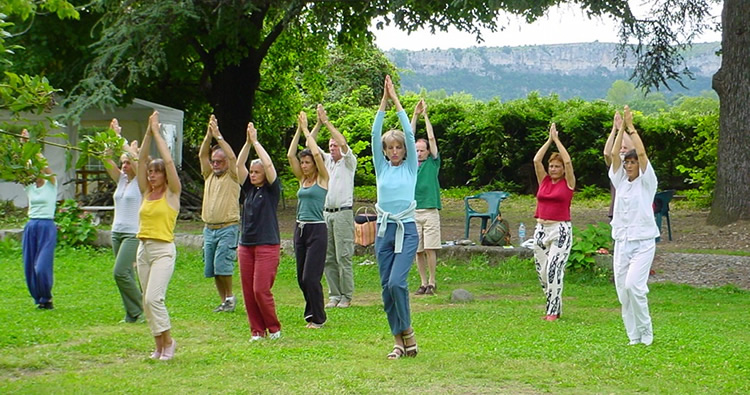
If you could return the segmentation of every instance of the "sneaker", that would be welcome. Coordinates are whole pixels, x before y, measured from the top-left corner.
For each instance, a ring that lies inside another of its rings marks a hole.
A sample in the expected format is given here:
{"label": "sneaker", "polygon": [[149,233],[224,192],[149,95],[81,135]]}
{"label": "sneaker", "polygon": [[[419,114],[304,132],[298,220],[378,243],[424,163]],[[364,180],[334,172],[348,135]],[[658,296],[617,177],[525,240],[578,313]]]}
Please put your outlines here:
{"label": "sneaker", "polygon": [[135,318],[133,318],[126,314],[126,315],[123,319],[119,321],[120,324],[125,323],[141,323],[145,322],[145,317],[144,319],[143,314],[140,315]]}
{"label": "sneaker", "polygon": [[328,303],[325,306],[325,308],[333,308],[338,306],[339,305],[339,301],[334,299],[330,299]]}
{"label": "sneaker", "polygon": [[350,301],[346,301],[342,300],[342,301],[338,303],[337,307],[340,308],[346,308],[350,307],[351,303]]}
{"label": "sneaker", "polygon": [[416,295],[424,295],[427,289],[427,286],[423,285],[418,288],[418,290],[413,294]]}
{"label": "sneaker", "polygon": [[429,295],[435,295],[435,291],[436,287],[433,285],[428,285],[425,290],[424,294]]}
{"label": "sneaker", "polygon": [[171,345],[164,348],[161,353],[160,360],[169,360],[173,358],[175,353],[176,347],[176,342],[174,338],[173,337]]}
{"label": "sneaker", "polygon": [[639,339],[633,339],[629,341],[628,345],[630,346],[637,345],[641,343],[641,340]]}
{"label": "sneaker", "polygon": [[273,332],[269,333],[269,339],[273,340],[277,340],[281,338],[281,332],[280,330],[276,332]]}
{"label": "sneaker", "polygon": [[254,335],[252,336],[251,337],[250,342],[256,342],[264,340],[264,336]]}
{"label": "sneaker", "polygon": [[150,358],[156,360],[160,359],[161,355],[161,352],[155,350],[151,353]]}
{"label": "sneaker", "polygon": [[41,310],[52,310],[54,309],[53,304],[50,300],[49,302],[44,302],[39,304],[37,308]]}
{"label": "sneaker", "polygon": [[236,296],[232,296],[225,299],[224,306],[223,312],[233,312],[235,311],[236,303]]}
{"label": "sneaker", "polygon": [[164,348],[159,359],[159,360],[164,361],[171,360],[174,356],[176,348],[176,342],[173,338],[172,340],[172,344],[168,347]]}
{"label": "sneaker", "polygon": [[323,326],[323,324],[314,323],[312,321],[307,324],[306,328],[311,329],[321,329]]}
{"label": "sneaker", "polygon": [[212,311],[217,312],[223,312],[225,308],[226,304],[226,301],[224,301],[217,307]]}
{"label": "sneaker", "polygon": [[647,346],[650,346],[653,342],[653,334],[651,330],[644,330],[641,334],[641,343]]}

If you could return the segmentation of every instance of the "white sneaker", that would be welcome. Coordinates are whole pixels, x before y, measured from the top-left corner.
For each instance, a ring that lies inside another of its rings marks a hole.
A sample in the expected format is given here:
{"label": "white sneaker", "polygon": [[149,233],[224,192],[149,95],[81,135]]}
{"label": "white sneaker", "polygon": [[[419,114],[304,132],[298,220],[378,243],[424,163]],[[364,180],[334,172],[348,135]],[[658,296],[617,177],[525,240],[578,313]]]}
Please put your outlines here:
{"label": "white sneaker", "polygon": [[636,345],[641,343],[641,340],[639,339],[634,339],[629,341],[628,345]]}
{"label": "white sneaker", "polygon": [[224,304],[223,312],[233,312],[235,311],[236,303],[236,296],[232,296],[227,298],[223,304]]}
{"label": "white sneaker", "polygon": [[256,342],[261,341],[265,338],[262,336],[257,336],[253,335],[250,340],[250,342]]}
{"label": "white sneaker", "polygon": [[339,305],[339,301],[334,299],[330,299],[328,303],[325,306],[325,308],[333,308],[338,306]]}
{"label": "white sneaker", "polygon": [[269,333],[269,339],[273,340],[277,340],[281,338],[281,332],[280,330],[276,332]]}
{"label": "white sneaker", "polygon": [[644,330],[641,335],[641,343],[647,346],[650,346],[653,342],[653,334],[651,330],[650,329],[648,330]]}

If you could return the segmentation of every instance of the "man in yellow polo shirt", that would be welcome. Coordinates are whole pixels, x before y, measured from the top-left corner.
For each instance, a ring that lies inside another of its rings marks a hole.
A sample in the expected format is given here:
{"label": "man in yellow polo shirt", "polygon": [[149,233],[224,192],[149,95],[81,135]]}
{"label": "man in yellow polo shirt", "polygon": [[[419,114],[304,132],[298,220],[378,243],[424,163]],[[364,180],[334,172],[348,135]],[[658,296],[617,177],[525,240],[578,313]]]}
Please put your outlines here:
{"label": "man in yellow polo shirt", "polygon": [[[200,148],[199,155],[201,170],[205,182],[202,209],[202,219],[205,224],[203,233],[204,239],[204,274],[206,278],[213,278],[222,303],[213,310],[217,312],[233,312],[237,302],[232,290],[232,279],[237,252],[239,232],[239,201],[240,187],[236,170],[236,157],[230,145],[225,141],[220,133],[216,118],[211,114],[206,135]],[[214,138],[219,144],[211,150],[211,142]]]}

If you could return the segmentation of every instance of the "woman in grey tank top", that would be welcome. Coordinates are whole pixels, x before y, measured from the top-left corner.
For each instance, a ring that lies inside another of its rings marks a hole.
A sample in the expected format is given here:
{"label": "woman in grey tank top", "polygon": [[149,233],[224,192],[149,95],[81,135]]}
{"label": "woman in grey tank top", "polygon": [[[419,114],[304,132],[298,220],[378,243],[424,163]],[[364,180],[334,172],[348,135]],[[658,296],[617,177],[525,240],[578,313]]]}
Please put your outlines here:
{"label": "woman in grey tank top", "polygon": [[[289,148],[287,156],[293,173],[300,183],[300,187],[298,192],[297,219],[294,236],[294,244],[297,267],[297,275],[298,283],[305,299],[304,319],[308,323],[306,327],[312,329],[320,329],[326,320],[326,315],[324,307],[324,297],[321,281],[324,270],[327,245],[327,229],[323,215],[324,202],[327,193],[329,176],[321,152],[312,136],[317,130],[313,134],[308,130],[307,119],[305,112],[300,112],[298,119],[298,126]],[[303,132],[305,136],[307,148],[297,155],[299,139]],[[320,128],[319,123],[314,128]]]}

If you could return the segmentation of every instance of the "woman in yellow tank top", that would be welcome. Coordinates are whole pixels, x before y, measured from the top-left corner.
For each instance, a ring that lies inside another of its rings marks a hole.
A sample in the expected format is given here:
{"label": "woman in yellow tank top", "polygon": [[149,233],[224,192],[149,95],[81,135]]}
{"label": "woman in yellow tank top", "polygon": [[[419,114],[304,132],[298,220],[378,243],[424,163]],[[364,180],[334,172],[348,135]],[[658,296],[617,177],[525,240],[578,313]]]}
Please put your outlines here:
{"label": "woman in yellow tank top", "polygon": [[[171,336],[171,325],[168,313],[164,302],[168,285],[174,270],[176,255],[174,240],[174,230],[180,205],[181,184],[173,159],[165,141],[160,133],[160,125],[158,119],[158,112],[154,111],[150,118],[139,156],[139,162],[149,164],[145,166],[139,166],[137,178],[140,190],[143,195],[142,204],[139,212],[140,226],[137,236],[140,241],[137,253],[137,271],[144,297],[143,306],[150,329],[155,341],[155,349],[149,357],[166,361],[173,358],[177,344]],[[162,159],[154,159],[148,163],[148,153],[152,138]]]}

